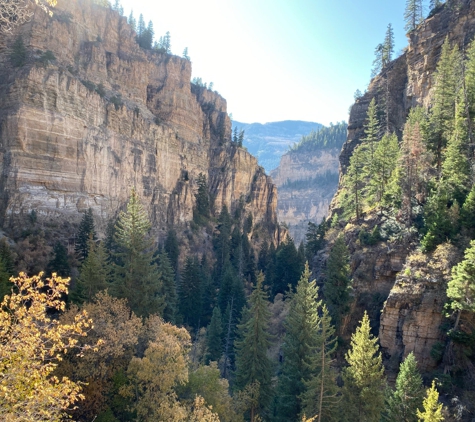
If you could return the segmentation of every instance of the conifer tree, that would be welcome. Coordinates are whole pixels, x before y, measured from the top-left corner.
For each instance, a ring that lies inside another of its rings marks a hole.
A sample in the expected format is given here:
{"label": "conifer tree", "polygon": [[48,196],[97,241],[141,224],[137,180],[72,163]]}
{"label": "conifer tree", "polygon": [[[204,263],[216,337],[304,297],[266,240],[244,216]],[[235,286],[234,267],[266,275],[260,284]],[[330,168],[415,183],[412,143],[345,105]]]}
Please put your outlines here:
{"label": "conifer tree", "polygon": [[96,238],[95,228],[92,210],[90,207],[84,214],[79,226],[75,242],[75,251],[81,261],[87,258],[88,252],[89,239],[91,235],[94,241]]}
{"label": "conifer tree", "polygon": [[383,46],[383,57],[382,61],[383,67],[387,65],[392,59],[394,52],[394,32],[391,23],[389,23],[386,31],[385,38]]}
{"label": "conifer tree", "polygon": [[167,254],[171,264],[176,277],[178,274],[178,267],[179,255],[180,255],[178,238],[174,229],[169,229],[164,245],[164,250]]}
{"label": "conifer tree", "polygon": [[396,381],[396,389],[390,393],[388,399],[386,420],[389,422],[418,422],[416,411],[422,407],[424,392],[421,376],[417,368],[417,363],[412,351],[404,360],[401,364]]}
{"label": "conifer tree", "polygon": [[242,390],[250,384],[259,383],[258,403],[251,408],[251,415],[258,410],[262,412],[266,409],[269,404],[272,390],[271,382],[272,372],[272,364],[267,354],[270,344],[269,326],[270,312],[268,308],[268,302],[267,295],[263,289],[263,282],[264,278],[261,272],[258,277],[257,285],[254,288],[249,299],[250,308],[246,313],[246,315],[238,326],[238,338],[235,342],[236,363],[235,386],[236,390]]}
{"label": "conifer tree", "polygon": [[475,229],[475,183],[471,188],[471,189],[465,201],[461,210],[461,224],[466,228],[470,230]]}
{"label": "conifer tree", "polygon": [[108,283],[110,276],[110,268],[107,262],[107,254],[103,244],[101,243],[98,244],[92,239],[92,233],[88,241],[88,247],[89,253],[80,268],[80,274],[76,282],[74,290],[72,292],[71,297],[72,301],[76,303],[91,302],[93,298],[99,291],[104,290],[108,287]]}
{"label": "conifer tree", "polygon": [[14,265],[12,253],[10,248],[5,238],[1,238],[0,241],[0,300],[2,300],[4,296],[11,293],[14,286],[10,281],[10,277],[14,275]]}
{"label": "conifer tree", "polygon": [[467,59],[465,63],[465,85],[466,101],[466,105],[468,109],[469,118],[468,125],[468,131],[470,147],[470,156],[473,156],[474,149],[473,142],[473,127],[475,116],[475,43],[473,40],[467,48]]}
{"label": "conifer tree", "polygon": [[224,312],[231,301],[233,301],[235,309],[235,318],[238,318],[242,309],[246,302],[243,283],[241,278],[236,273],[229,261],[225,266],[223,274],[220,281],[218,297],[218,304],[222,312]]}
{"label": "conifer tree", "polygon": [[150,225],[149,219],[140,203],[138,195],[133,188],[128,204],[126,212],[121,212],[115,227],[115,239],[119,249],[117,259],[118,264],[114,265],[115,272],[114,289],[115,294],[121,298],[126,298],[132,311],[139,316],[146,316],[157,313],[162,314],[165,301],[161,295],[162,285],[156,266],[153,262],[152,241],[148,236]]}
{"label": "conifer tree", "polygon": [[183,51],[182,57],[187,60],[191,60],[190,59],[188,52],[188,47],[185,47],[185,49]]}
{"label": "conifer tree", "polygon": [[128,18],[128,23],[132,28],[135,32],[137,30],[136,25],[136,20],[133,14],[133,10],[132,9]]}
{"label": "conifer tree", "polygon": [[349,259],[349,251],[341,234],[336,240],[330,252],[327,262],[327,267],[325,281],[323,290],[325,301],[328,306],[332,319],[337,327],[340,328],[343,316],[347,314],[349,310],[350,294],[351,285]]}
{"label": "conifer tree", "polygon": [[197,258],[187,257],[184,267],[179,290],[179,305],[180,313],[185,323],[195,329],[200,326],[200,321],[202,308],[202,304],[201,300],[202,296],[202,287],[199,264]]}
{"label": "conifer tree", "polygon": [[366,166],[371,173],[374,157],[374,155],[379,137],[380,126],[377,114],[377,109],[376,105],[375,98],[373,98],[370,103],[367,112],[367,119],[364,128],[365,137],[362,139],[364,147],[367,152],[366,162]]}
{"label": "conifer tree", "polygon": [[216,277],[218,278],[222,277],[224,269],[230,258],[230,240],[232,223],[231,222],[231,218],[226,205],[223,205],[218,219],[217,232],[214,237],[213,241],[216,257],[216,264],[215,269]]}
{"label": "conifer tree", "polygon": [[423,401],[423,405],[424,411],[417,410],[417,417],[420,422],[440,422],[444,421],[444,416],[443,418],[442,411],[443,405],[438,402],[438,397],[439,395],[435,386],[435,382],[433,381],[430,389],[427,390],[427,395]]}
{"label": "conifer tree", "polygon": [[207,338],[206,340],[208,353],[207,354],[206,362],[208,365],[210,361],[219,361],[223,353],[223,329],[221,313],[219,307],[215,306],[213,310],[212,318],[207,330]]}
{"label": "conifer tree", "polygon": [[307,231],[305,236],[306,240],[305,251],[306,259],[311,262],[318,251],[322,249],[325,241],[324,238],[327,226],[325,221],[322,221],[318,226],[314,223],[309,221]]}
{"label": "conifer tree", "polygon": [[71,270],[68,257],[68,253],[66,247],[62,243],[58,241],[55,245],[53,249],[54,256],[52,260],[48,264],[46,270],[47,275],[52,275],[50,274],[55,273],[59,276],[64,277],[69,277]]}
{"label": "conifer tree", "polygon": [[346,360],[349,366],[343,370],[343,379],[344,383],[342,400],[344,416],[344,420],[348,422],[379,422],[384,405],[384,369],[382,363],[382,357],[377,344],[377,339],[370,332],[369,318],[365,311],[361,324],[356,330],[351,339],[351,348],[346,355]]}
{"label": "conifer tree", "polygon": [[436,164],[438,172],[440,173],[442,164],[443,153],[446,147],[448,140],[452,135],[454,125],[455,107],[457,96],[461,82],[460,67],[461,69],[461,58],[457,46],[451,48],[447,37],[442,47],[440,58],[438,62],[435,77],[435,86],[432,104],[430,120],[431,124],[431,133],[429,147],[435,156]]}
{"label": "conifer tree", "polygon": [[304,265],[303,257],[299,257],[298,252],[293,241],[293,239],[289,238],[278,246],[276,253],[276,264],[274,278],[272,283],[273,287],[272,291],[273,295],[279,293],[283,293],[287,290],[289,285],[294,286],[297,284]]}
{"label": "conifer tree", "polygon": [[309,416],[314,415],[318,415],[318,421],[331,421],[335,420],[340,399],[339,394],[339,389],[336,382],[337,374],[335,370],[331,365],[334,359],[332,359],[337,347],[337,338],[335,335],[335,329],[332,324],[330,314],[325,304],[321,308],[321,315],[318,322],[318,333],[315,352],[310,356],[309,372],[311,376],[305,383],[305,391],[302,396],[302,413]]}
{"label": "conifer tree", "polygon": [[443,1],[439,0],[430,0],[430,9],[432,10],[438,7],[443,4]]}
{"label": "conifer tree", "polygon": [[343,208],[348,211],[358,219],[360,218],[364,201],[363,191],[364,183],[364,179],[365,179],[363,170],[366,162],[366,151],[363,145],[356,147],[350,159],[350,165],[342,183],[345,189],[346,196],[343,199]]}
{"label": "conifer tree", "polygon": [[146,29],[145,21],[142,13],[139,16],[139,20],[138,20],[136,32],[139,40],[143,33]]}
{"label": "conifer tree", "polygon": [[319,327],[318,306],[318,290],[315,280],[310,281],[310,271],[307,263],[296,287],[296,291],[291,297],[289,312],[285,320],[284,325],[286,331],[282,348],[283,354],[283,364],[278,386],[278,400],[277,411],[278,419],[283,421],[296,420],[301,412],[301,396],[305,391],[305,383],[311,376],[309,369],[311,360],[317,347],[317,338]]}
{"label": "conifer tree", "polygon": [[454,330],[457,329],[461,314],[463,312],[475,313],[475,240],[472,240],[469,247],[464,251],[464,259],[458,264],[452,268],[452,276],[447,288],[447,296],[450,300],[450,308],[457,313],[457,318],[455,323]]}
{"label": "conifer tree", "polygon": [[195,195],[196,203],[193,214],[194,221],[198,224],[204,225],[208,220],[210,216],[210,204],[208,188],[206,177],[203,173],[199,173],[197,180],[198,191]]}
{"label": "conifer tree", "polygon": [[406,3],[404,15],[404,19],[406,23],[405,26],[405,30],[408,32],[414,30],[423,19],[423,5],[422,0],[406,0]]}
{"label": "conifer tree", "polygon": [[166,322],[175,323],[177,310],[177,293],[175,273],[168,255],[165,251],[162,251],[157,254],[155,261],[162,285],[162,290],[161,294],[164,298],[165,306],[163,312],[163,317]]}
{"label": "conifer tree", "polygon": [[464,98],[461,92],[456,105],[454,130],[448,142],[444,160],[442,167],[442,179],[448,189],[448,193],[451,198],[456,200],[462,205],[470,189],[470,165],[468,155],[468,130],[466,116],[466,110]]}

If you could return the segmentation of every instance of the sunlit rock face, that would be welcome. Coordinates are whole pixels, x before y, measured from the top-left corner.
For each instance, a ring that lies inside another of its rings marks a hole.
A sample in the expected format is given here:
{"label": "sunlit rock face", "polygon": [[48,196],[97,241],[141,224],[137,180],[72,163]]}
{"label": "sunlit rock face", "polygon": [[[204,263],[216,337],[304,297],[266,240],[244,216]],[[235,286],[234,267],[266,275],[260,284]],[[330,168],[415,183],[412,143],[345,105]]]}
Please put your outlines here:
{"label": "sunlit rock face", "polygon": [[[0,195],[1,199],[0,218],[2,224],[11,227],[19,226],[26,215],[34,210],[41,221],[79,222],[82,212],[90,207],[98,218],[99,230],[103,230],[106,221],[124,206],[132,187],[136,188],[157,232],[164,232],[166,226],[190,221],[195,200],[196,180],[199,173],[206,174],[217,213],[225,203],[231,211],[242,201],[255,222],[270,223],[273,239],[278,240],[276,209],[276,188],[252,155],[230,144],[231,124],[227,114],[226,101],[216,93],[190,84],[191,62],[180,57],[140,49],[135,40],[135,34],[124,18],[111,9],[99,7],[88,0],[59,0],[52,18],[37,9],[30,22],[17,29],[15,33],[0,39]],[[10,58],[10,48],[21,35],[28,51],[25,67],[13,68]],[[48,49],[56,58],[45,65],[39,60]]]}

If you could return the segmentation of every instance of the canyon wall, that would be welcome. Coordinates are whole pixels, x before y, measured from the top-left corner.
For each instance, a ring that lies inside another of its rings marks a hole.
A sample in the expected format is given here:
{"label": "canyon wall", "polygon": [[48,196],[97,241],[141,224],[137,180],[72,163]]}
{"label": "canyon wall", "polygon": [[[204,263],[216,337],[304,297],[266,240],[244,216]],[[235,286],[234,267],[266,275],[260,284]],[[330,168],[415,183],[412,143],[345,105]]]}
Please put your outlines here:
{"label": "canyon wall", "polygon": [[[191,221],[196,189],[195,181],[200,172],[206,175],[217,213],[225,203],[231,211],[243,200],[254,221],[270,223],[272,239],[278,241],[276,209],[276,188],[252,155],[230,143],[231,124],[227,114],[226,101],[216,93],[190,84],[191,62],[179,57],[138,47],[133,30],[117,12],[94,4],[89,0],[59,0],[52,17],[36,9],[32,20],[7,36],[2,35],[0,45],[0,224],[9,229],[20,227],[25,217],[34,211],[40,221],[59,222],[66,225],[79,222],[83,211],[92,207],[100,231],[104,229],[105,222],[124,206],[132,188],[136,188],[159,236],[166,232],[166,227]],[[21,36],[27,50],[26,64],[14,68],[11,58],[12,47]],[[46,51],[52,52],[54,59],[44,60]]]}

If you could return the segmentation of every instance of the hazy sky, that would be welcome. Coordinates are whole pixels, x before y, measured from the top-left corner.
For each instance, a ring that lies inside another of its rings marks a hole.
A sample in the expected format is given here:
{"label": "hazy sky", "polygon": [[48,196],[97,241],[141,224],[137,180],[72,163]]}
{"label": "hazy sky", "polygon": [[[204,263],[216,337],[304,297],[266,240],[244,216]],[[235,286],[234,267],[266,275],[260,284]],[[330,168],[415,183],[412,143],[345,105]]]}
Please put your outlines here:
{"label": "hazy sky", "polygon": [[337,1],[308,0],[121,0],[126,16],[133,9],[136,20],[142,12],[146,21],[153,20],[156,38],[170,30],[172,52],[180,56],[187,46],[192,63],[194,77],[201,77],[204,82],[214,82],[214,88],[228,101],[228,110],[235,120],[248,123],[287,120],[307,120],[326,124],[347,119],[355,90],[364,91],[368,83],[376,45],[383,41],[388,23],[393,25],[397,52],[407,45],[403,25],[404,0],[341,0]]}

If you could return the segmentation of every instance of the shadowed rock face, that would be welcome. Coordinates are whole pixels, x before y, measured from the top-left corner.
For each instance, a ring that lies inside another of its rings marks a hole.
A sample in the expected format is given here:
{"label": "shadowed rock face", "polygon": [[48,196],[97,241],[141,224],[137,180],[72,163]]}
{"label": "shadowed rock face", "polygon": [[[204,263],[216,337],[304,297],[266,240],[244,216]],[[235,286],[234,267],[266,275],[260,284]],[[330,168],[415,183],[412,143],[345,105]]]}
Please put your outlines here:
{"label": "shadowed rock face", "polygon": [[[403,55],[393,61],[377,76],[371,81],[367,93],[355,102],[351,110],[348,127],[348,137],[340,156],[340,174],[346,173],[351,155],[356,146],[360,144],[364,133],[363,129],[370,100],[374,97],[380,108],[383,112],[385,95],[389,105],[389,117],[388,121],[382,116],[383,125],[401,137],[405,120],[410,108],[419,105],[430,106],[434,82],[434,76],[442,45],[447,36],[452,45],[457,44],[462,51],[473,38],[475,33],[475,3],[468,0],[462,0],[444,5],[408,35],[409,44]],[[443,306],[446,299],[445,292],[447,280],[441,277],[436,280],[411,277],[398,272],[416,245],[398,250],[398,257],[401,267],[389,274],[386,283],[391,283],[392,287],[390,291],[382,292],[385,303],[380,317],[379,334],[381,345],[393,365],[412,352],[416,355],[421,371],[433,369],[436,363],[431,356],[431,350],[439,342],[444,340],[444,333],[440,328]],[[353,258],[353,262],[358,257],[366,264],[363,283],[356,283],[355,290],[360,298],[377,280],[378,265],[366,265],[373,260],[377,247],[359,250]],[[388,245],[388,254],[393,255],[396,245]],[[330,207],[330,214],[336,210],[336,202]],[[406,261],[406,268],[411,268],[414,264]],[[356,321],[360,314],[353,316]],[[397,370],[397,365],[392,369]]]}
{"label": "shadowed rock face", "polygon": [[[265,221],[276,227],[276,189],[257,162],[248,152],[229,145],[231,122],[227,116],[226,101],[216,93],[190,84],[191,62],[178,57],[140,49],[135,40],[135,34],[125,20],[114,11],[94,5],[90,0],[59,1],[52,18],[38,10],[30,23],[23,25],[13,34],[0,40],[0,223],[12,227],[19,226],[25,215],[35,210],[39,219],[78,222],[83,211],[91,206],[95,215],[100,217],[99,228],[124,205],[134,185],[137,189],[150,216],[155,230],[162,232],[167,224],[180,224],[191,220],[196,188],[195,181],[200,172],[206,175],[218,212],[225,203],[232,211],[242,198],[255,222]],[[27,64],[21,68],[12,68],[9,49],[20,34],[28,50]],[[47,49],[54,53],[55,59],[45,66],[37,61]],[[275,228],[271,234],[276,241],[279,237]]]}

